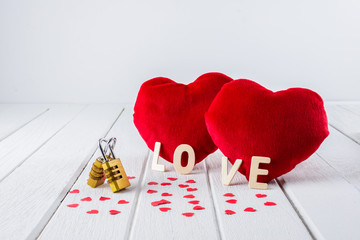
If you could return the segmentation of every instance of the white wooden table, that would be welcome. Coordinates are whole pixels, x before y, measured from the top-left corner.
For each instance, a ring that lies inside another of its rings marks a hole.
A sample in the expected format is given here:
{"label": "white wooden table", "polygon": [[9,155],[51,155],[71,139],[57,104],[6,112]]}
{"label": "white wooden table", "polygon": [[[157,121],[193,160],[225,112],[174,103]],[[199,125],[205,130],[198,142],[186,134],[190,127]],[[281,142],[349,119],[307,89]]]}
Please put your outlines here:
{"label": "white wooden table", "polygon": [[[249,189],[245,177],[237,173],[231,186],[222,186],[221,181],[221,152],[216,152],[195,167],[191,175],[178,175],[172,165],[160,159],[167,169],[165,173],[155,172],[150,169],[152,154],[139,135],[132,122],[132,106],[119,104],[107,105],[0,105],[0,225],[0,239],[188,239],[360,239],[360,104],[326,104],[331,134],[316,153],[289,173],[270,183],[269,189],[264,191]],[[95,158],[100,155],[96,145],[99,138],[114,136],[118,139],[115,151],[121,159],[128,176],[132,176],[131,187],[114,195],[107,184],[94,189],[87,185],[88,174]],[[151,202],[166,198],[171,204],[153,207]],[[186,188],[180,188],[178,184],[187,184],[199,190],[187,193]],[[197,199],[204,210],[192,210],[195,205],[187,203]],[[275,202],[277,206],[264,206],[265,201]],[[254,207],[257,212],[244,212],[247,207]],[[159,207],[170,207],[171,211],[161,212]],[[192,217],[182,216],[183,212],[194,212]],[[109,214],[110,209],[122,212],[116,215]],[[257,193],[266,194],[266,198],[256,198]],[[237,199],[237,204],[227,203],[228,199]],[[234,215],[225,215],[225,210],[235,211]],[[235,197],[223,197],[224,193],[233,193]],[[194,199],[183,198],[188,194],[194,194]],[[161,196],[164,191],[173,195],[166,197]],[[98,210],[98,214],[87,214],[91,210]],[[80,201],[89,196],[93,201]],[[110,197],[105,201],[100,201],[99,197]],[[170,182],[171,185],[161,186],[162,182]],[[68,193],[77,188],[80,193]],[[126,200],[127,204],[117,204],[121,200]],[[168,177],[178,178],[174,181],[169,181]],[[197,183],[184,183],[192,179]],[[80,204],[76,207],[69,207],[70,204]],[[156,181],[159,185],[147,185]],[[158,191],[150,194],[148,189]]]}

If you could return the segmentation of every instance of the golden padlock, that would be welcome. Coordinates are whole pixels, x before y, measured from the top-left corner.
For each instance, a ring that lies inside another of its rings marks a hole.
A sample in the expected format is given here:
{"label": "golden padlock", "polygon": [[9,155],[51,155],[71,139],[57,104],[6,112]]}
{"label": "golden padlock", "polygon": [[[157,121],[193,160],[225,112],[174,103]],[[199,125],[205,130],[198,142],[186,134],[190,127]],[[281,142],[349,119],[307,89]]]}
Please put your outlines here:
{"label": "golden padlock", "polygon": [[100,150],[102,153],[104,158],[106,159],[102,164],[107,181],[109,184],[113,192],[117,192],[131,185],[128,179],[125,171],[119,158],[116,158],[113,152],[112,145],[111,145],[114,140],[116,143],[116,138],[111,138],[108,143],[107,146],[110,150],[110,152],[109,156],[106,156],[106,152],[104,152],[102,147],[99,143]]}
{"label": "golden padlock", "polygon": [[92,187],[95,188],[103,184],[105,180],[105,178],[104,171],[102,166],[103,162],[103,158],[99,157],[100,158],[97,158],[93,164],[90,172],[89,177],[87,184]]}

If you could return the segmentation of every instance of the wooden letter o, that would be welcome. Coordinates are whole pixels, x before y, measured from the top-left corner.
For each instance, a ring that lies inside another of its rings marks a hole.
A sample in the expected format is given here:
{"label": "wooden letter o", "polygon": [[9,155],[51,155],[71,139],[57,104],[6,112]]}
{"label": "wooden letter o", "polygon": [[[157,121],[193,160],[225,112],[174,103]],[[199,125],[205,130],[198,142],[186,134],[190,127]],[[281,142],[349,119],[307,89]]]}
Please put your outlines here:
{"label": "wooden letter o", "polygon": [[[195,164],[195,153],[193,149],[190,145],[184,144],[180,144],[176,149],[174,153],[173,160],[173,164],[176,171],[181,174],[186,174],[190,173],[193,169]],[[181,157],[184,151],[188,153],[188,159],[187,166],[183,167],[181,164]]]}

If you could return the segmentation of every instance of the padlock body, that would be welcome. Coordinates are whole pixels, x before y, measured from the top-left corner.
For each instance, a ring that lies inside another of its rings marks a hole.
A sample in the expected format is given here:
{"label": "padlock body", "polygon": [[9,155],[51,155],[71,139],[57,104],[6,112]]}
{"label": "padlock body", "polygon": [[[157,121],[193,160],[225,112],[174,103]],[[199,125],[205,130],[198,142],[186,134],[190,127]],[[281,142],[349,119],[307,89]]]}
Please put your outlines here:
{"label": "padlock body", "polygon": [[116,159],[110,159],[109,161],[105,162],[102,164],[104,171],[106,177],[111,188],[113,192],[117,192],[131,185],[128,179],[125,171],[119,158]]}
{"label": "padlock body", "polygon": [[102,164],[102,160],[101,162],[99,158],[97,159],[96,159],[92,166],[87,184],[92,187],[95,188],[103,184],[105,180],[105,176]]}

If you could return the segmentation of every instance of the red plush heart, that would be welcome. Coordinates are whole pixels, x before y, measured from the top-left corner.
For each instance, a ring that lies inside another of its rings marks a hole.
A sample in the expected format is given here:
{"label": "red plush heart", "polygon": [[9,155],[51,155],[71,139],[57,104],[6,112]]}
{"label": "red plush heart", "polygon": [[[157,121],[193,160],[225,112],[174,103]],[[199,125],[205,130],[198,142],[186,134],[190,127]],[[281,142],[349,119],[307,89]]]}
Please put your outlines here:
{"label": "red plush heart", "polygon": [[250,80],[240,79],[226,84],[218,94],[214,100],[205,116],[207,127],[212,138],[223,154],[233,163],[238,159],[244,160],[239,170],[248,180],[252,156],[271,157],[271,164],[260,164],[260,168],[269,170],[269,175],[258,175],[258,182],[268,182],[273,179],[292,170],[297,164],[305,160],[316,151],[323,141],[329,134],[327,118],[322,99],[318,94],[308,89],[294,88],[282,91],[273,92]]}
{"label": "red plush heart", "polygon": [[[155,142],[161,142],[160,156],[169,162],[173,162],[173,155],[176,148],[182,144],[189,144],[194,150],[196,159],[195,160],[196,164],[203,160],[206,156],[218,149],[213,142],[206,128],[204,115],[214,98],[224,84],[231,81],[232,79],[220,73],[208,73],[197,78],[194,82],[187,85],[177,83],[167,78],[159,77],[155,78],[143,83],[138,94],[134,109],[134,123],[140,134],[150,149],[154,150]],[[187,154],[182,154],[182,165],[185,166],[187,162]]]}

